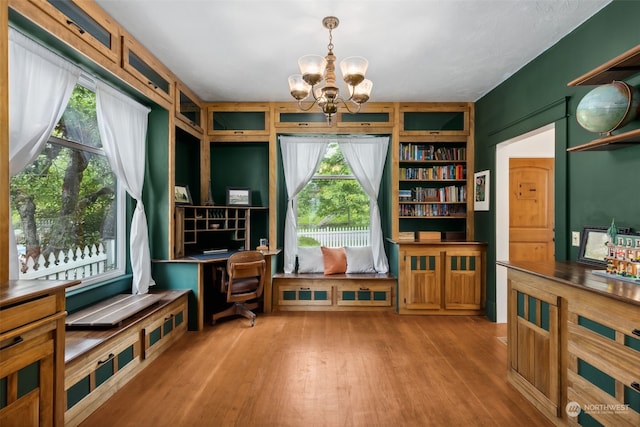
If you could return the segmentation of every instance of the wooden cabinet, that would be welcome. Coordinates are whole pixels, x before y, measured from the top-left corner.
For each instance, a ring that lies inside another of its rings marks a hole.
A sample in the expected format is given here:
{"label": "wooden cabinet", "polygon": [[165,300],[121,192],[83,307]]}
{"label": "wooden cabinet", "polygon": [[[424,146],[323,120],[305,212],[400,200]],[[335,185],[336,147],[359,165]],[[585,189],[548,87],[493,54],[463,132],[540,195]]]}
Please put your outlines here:
{"label": "wooden cabinet", "polygon": [[208,135],[215,137],[212,141],[258,141],[267,140],[270,133],[270,109],[269,104],[255,103],[233,103],[211,103],[207,104],[208,124],[207,131]]}
{"label": "wooden cabinet", "polygon": [[[640,44],[572,81],[567,86],[608,84],[615,80],[622,80],[640,73]],[[585,151],[601,151],[615,149],[640,144],[640,129],[634,129],[628,131],[602,137],[590,142],[573,147],[570,147],[566,150],[570,152]]]}
{"label": "wooden cabinet", "polygon": [[274,286],[276,310],[287,311],[348,311],[391,310],[395,304],[394,293],[396,286],[396,278],[386,274],[367,273],[361,274],[345,274],[327,275],[311,273],[289,274],[280,273],[274,276]]}
{"label": "wooden cabinet", "polygon": [[394,222],[393,238],[397,239],[400,232],[436,231],[455,234],[458,240],[473,240],[473,198],[468,196],[473,187],[473,137],[470,133],[470,118],[473,112],[471,104],[438,104],[401,104],[399,108],[400,120],[399,141],[394,142],[394,159],[396,183],[394,194],[397,218]]}
{"label": "wooden cabinet", "polygon": [[[60,31],[67,31],[78,44],[82,44],[115,64],[119,64],[121,51],[119,25],[95,3],[77,0],[28,0],[60,24]],[[19,2],[14,2],[15,6],[20,8]]]}
{"label": "wooden cabinet", "polygon": [[556,425],[581,425],[640,426],[640,295],[637,284],[594,275],[591,267],[568,262],[497,262],[508,268],[508,381]]}
{"label": "wooden cabinet", "polygon": [[399,108],[400,118],[400,123],[399,134],[402,136],[468,136],[471,132],[471,104],[467,103],[402,103]]}
{"label": "wooden cabinet", "polygon": [[202,125],[203,121],[203,109],[202,104],[196,95],[188,88],[180,82],[176,82],[176,98],[174,104],[176,118],[179,120],[178,125],[184,124],[190,127],[186,130],[196,131],[197,136],[201,136],[204,132]]}
{"label": "wooden cabinet", "polygon": [[154,291],[160,299],[153,305],[128,317],[117,326],[109,328],[90,329],[86,328],[70,330],[67,334],[67,342],[64,387],[66,399],[65,426],[74,426],[79,424],[106,401],[119,389],[138,374],[153,360],[180,337],[187,330],[187,303],[188,291],[182,290],[176,291]]}
{"label": "wooden cabinet", "polygon": [[226,249],[234,250],[251,248],[251,220],[250,215],[252,210],[264,210],[268,208],[248,207],[216,206],[175,206],[175,213],[175,240],[176,244],[175,253],[177,259],[189,254],[200,253],[207,250]]}
{"label": "wooden cabinet", "polygon": [[640,308],[596,295],[588,295],[583,300],[574,299],[568,300],[567,353],[568,357],[567,388],[567,401],[575,402],[588,411],[589,405],[596,403],[618,410],[594,410],[588,415],[603,425],[624,425],[635,426],[640,425]]}
{"label": "wooden cabinet", "polygon": [[485,285],[485,266],[486,250],[484,244],[471,242],[467,243],[400,243],[398,248],[400,260],[398,286],[399,314],[483,314]]}
{"label": "wooden cabinet", "polygon": [[80,282],[44,281],[17,281],[3,284],[0,290],[0,397],[0,426],[62,426],[64,410],[63,384],[64,376],[65,293],[65,287],[76,285]]}
{"label": "wooden cabinet", "polygon": [[144,85],[146,92],[158,96],[165,101],[171,104],[175,103],[174,102],[175,78],[171,73],[163,64],[154,57],[140,44],[133,38],[126,34],[122,38],[122,68]]}
{"label": "wooden cabinet", "polygon": [[508,341],[509,345],[508,358],[508,379],[518,389],[529,397],[540,411],[550,418],[560,417],[563,403],[560,388],[561,352],[560,337],[561,333],[560,314],[561,304],[559,296],[547,290],[531,286],[529,276],[520,272],[509,271],[508,290]]}
{"label": "wooden cabinet", "polygon": [[358,113],[351,113],[343,106],[339,106],[338,111],[333,118],[330,126],[327,122],[326,117],[316,105],[306,111],[301,110],[296,103],[275,103],[273,107],[274,117],[274,127],[279,128],[296,129],[300,130],[322,128],[325,132],[350,131],[358,132],[365,130],[378,133],[385,132],[391,133],[394,125],[395,115],[395,108],[393,103],[365,103]]}

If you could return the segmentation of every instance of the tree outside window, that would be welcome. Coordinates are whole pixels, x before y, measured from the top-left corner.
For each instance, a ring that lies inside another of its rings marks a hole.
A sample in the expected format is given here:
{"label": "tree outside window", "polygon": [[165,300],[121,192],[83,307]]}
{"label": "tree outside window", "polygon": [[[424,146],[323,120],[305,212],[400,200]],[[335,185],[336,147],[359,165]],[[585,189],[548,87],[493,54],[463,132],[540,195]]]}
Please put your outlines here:
{"label": "tree outside window", "polygon": [[352,241],[349,234],[362,233],[368,233],[370,215],[369,208],[369,198],[353,174],[341,151],[337,142],[330,142],[324,157],[313,177],[297,197],[297,220],[299,235],[299,246],[317,246],[323,243],[317,235],[307,236],[301,230],[314,230],[344,234],[344,241],[348,243]]}
{"label": "tree outside window", "polygon": [[[62,271],[62,264],[80,265],[82,259],[90,259],[98,250],[105,255],[101,266],[81,267],[81,274],[77,269],[61,278],[85,278],[123,271],[121,241],[123,235],[124,199],[102,148],[97,124],[95,92],[78,84],[75,89],[64,113],[38,157],[22,171],[11,179],[10,188],[12,219],[21,260],[21,276],[29,272],[28,257],[37,264],[32,268],[44,274],[53,268]],[[35,272],[31,270],[29,277],[34,277]],[[37,263],[45,259],[44,265]]]}

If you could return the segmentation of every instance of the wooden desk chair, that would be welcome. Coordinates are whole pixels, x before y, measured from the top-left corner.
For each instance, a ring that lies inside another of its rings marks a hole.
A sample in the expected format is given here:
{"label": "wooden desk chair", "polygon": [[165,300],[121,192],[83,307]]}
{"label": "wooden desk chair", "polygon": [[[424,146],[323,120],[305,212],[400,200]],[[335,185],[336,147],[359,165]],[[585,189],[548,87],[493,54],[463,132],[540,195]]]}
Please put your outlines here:
{"label": "wooden desk chair", "polygon": [[254,326],[256,315],[251,311],[259,306],[257,301],[248,302],[257,299],[262,296],[266,271],[266,263],[264,255],[260,252],[256,251],[242,251],[232,255],[228,258],[226,269],[222,268],[221,292],[226,293],[226,301],[234,305],[221,312],[212,314],[212,324],[215,324],[216,320],[221,318],[238,314],[250,319],[252,328]]}

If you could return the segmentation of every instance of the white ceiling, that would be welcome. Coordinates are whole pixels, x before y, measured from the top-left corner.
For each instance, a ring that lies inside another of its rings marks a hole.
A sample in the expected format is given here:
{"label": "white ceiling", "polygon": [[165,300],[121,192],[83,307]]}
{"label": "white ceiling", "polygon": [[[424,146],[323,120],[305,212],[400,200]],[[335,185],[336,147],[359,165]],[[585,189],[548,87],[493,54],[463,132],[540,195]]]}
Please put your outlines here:
{"label": "white ceiling", "polygon": [[334,51],[338,62],[345,57],[354,55],[365,56],[369,61],[368,77],[374,83],[371,101],[476,101],[523,66],[581,24],[612,0],[268,0],[95,0],[204,101],[293,101],[288,92],[287,76],[297,73],[297,58],[308,53],[326,55],[329,33],[320,23],[325,16],[335,15],[341,23],[333,32]]}

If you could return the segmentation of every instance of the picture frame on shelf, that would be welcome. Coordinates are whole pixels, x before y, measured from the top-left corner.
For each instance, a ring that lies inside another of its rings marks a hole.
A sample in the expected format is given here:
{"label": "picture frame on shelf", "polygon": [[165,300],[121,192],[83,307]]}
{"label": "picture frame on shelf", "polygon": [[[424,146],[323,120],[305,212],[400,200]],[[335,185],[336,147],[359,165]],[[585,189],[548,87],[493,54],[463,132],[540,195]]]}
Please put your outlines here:
{"label": "picture frame on shelf", "polygon": [[600,267],[606,267],[607,262],[605,258],[608,252],[607,245],[609,238],[607,234],[607,227],[583,227],[581,235],[578,258],[577,261],[580,263]]}
{"label": "picture frame on shelf", "polygon": [[226,192],[226,206],[251,206],[251,189],[246,187],[227,187]]}
{"label": "picture frame on shelf", "polygon": [[474,173],[474,211],[489,211],[490,186],[490,170],[485,170]]}
{"label": "picture frame on shelf", "polygon": [[188,185],[175,185],[174,190],[174,203],[178,205],[192,205],[193,201]]}

